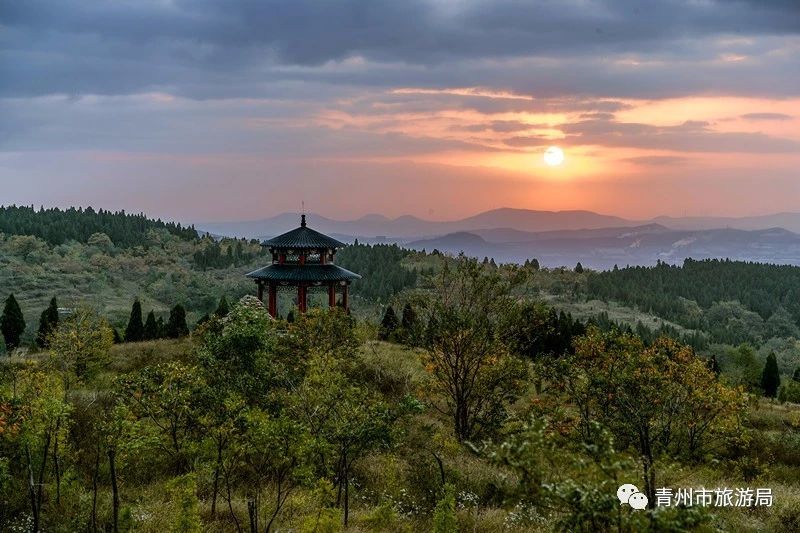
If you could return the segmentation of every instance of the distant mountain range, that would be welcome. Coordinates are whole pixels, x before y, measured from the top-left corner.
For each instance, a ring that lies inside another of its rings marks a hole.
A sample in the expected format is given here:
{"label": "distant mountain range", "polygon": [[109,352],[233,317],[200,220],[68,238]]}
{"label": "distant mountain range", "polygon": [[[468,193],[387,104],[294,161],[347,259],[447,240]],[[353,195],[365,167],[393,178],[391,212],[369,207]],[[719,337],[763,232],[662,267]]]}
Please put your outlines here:
{"label": "distant mountain range", "polygon": [[651,224],[637,227],[590,230],[566,230],[528,234],[528,238],[524,241],[520,231],[512,233],[514,241],[505,241],[507,230],[487,230],[474,233],[462,232],[405,243],[408,248],[431,251],[436,250],[453,253],[463,252],[474,257],[491,257],[500,262],[523,262],[529,258],[537,258],[543,266],[573,266],[580,261],[584,266],[596,269],[608,269],[616,265],[653,265],[659,260],[679,265],[685,259],[725,258],[766,263],[800,265],[800,235],[778,228],[750,231],[730,229],[696,230],[673,230],[659,225]]}
{"label": "distant mountain range", "polygon": [[[572,266],[579,261],[586,267],[602,269],[630,264],[650,265],[659,260],[677,264],[687,257],[698,259],[716,257],[774,263],[800,264],[800,224],[800,212],[750,217],[658,217],[652,220],[638,221],[586,211],[542,211],[502,208],[454,221],[430,221],[411,216],[390,219],[381,215],[368,215],[352,221],[339,221],[311,214],[307,216],[309,226],[350,243],[357,238],[363,242],[396,242],[410,248],[464,253],[477,257],[492,257],[501,262],[520,262],[535,256],[543,266]],[[296,227],[300,221],[297,214],[284,213],[264,220],[241,222],[197,224],[198,228],[212,234],[253,238],[270,237]]]}

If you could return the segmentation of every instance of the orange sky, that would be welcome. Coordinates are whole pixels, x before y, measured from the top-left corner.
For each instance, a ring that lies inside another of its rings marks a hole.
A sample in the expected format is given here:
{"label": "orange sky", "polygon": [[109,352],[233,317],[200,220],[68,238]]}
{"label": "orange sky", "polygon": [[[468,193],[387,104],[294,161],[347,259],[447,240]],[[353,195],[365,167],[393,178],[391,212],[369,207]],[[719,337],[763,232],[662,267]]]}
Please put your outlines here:
{"label": "orange sky", "polygon": [[[368,9],[355,0],[333,7],[299,0],[289,3],[208,0],[203,11],[182,4],[147,1],[106,5],[80,0],[69,8],[54,0],[18,4],[0,20],[6,40],[0,86],[0,203],[121,208],[188,221],[255,219],[297,209],[303,200],[310,211],[342,220],[376,212],[391,216],[409,214],[436,219],[459,218],[492,208],[585,209],[639,219],[662,215],[750,215],[800,210],[800,89],[798,8],[790,3],[675,0],[642,4],[637,0],[450,2],[415,0],[405,3],[377,2]],[[548,167],[541,156],[548,146],[559,146],[566,156],[563,165]]]}

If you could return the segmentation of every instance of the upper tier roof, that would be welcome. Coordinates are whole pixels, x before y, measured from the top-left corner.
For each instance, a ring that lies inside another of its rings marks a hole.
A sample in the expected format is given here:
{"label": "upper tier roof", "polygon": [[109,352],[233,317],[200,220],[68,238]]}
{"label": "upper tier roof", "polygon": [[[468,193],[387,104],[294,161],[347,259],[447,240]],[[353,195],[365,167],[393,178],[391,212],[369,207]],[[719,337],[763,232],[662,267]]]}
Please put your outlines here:
{"label": "upper tier roof", "polygon": [[345,244],[306,226],[305,215],[301,216],[301,226],[295,229],[273,238],[264,241],[261,245],[273,248],[300,249],[319,249],[340,248],[345,246]]}

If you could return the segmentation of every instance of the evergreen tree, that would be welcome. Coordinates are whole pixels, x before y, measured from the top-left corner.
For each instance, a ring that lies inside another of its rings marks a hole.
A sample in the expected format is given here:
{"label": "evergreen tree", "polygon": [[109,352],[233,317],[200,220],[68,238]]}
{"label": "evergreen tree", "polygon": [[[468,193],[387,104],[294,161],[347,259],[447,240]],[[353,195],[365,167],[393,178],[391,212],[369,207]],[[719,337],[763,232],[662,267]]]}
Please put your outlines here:
{"label": "evergreen tree", "polygon": [[40,348],[46,348],[49,344],[49,336],[58,327],[59,318],[57,301],[55,297],[53,297],[50,302],[48,307],[41,313],[36,341]]}
{"label": "evergreen tree", "polygon": [[538,260],[539,259],[533,258],[530,261],[530,266],[533,270],[537,270],[537,272],[540,268],[540,264]]}
{"label": "evergreen tree", "polygon": [[715,354],[712,354],[712,355],[709,361],[709,367],[712,371],[717,377],[721,374],[721,369],[718,362]]}
{"label": "evergreen tree", "polygon": [[776,398],[780,384],[780,374],[775,355],[774,353],[770,353],[767,358],[761,378],[761,385],[765,396],[771,398]]}
{"label": "evergreen tree", "polygon": [[6,346],[8,353],[19,347],[22,334],[25,332],[26,324],[21,309],[13,294],[6,299],[4,310],[0,318],[0,327]]}
{"label": "evergreen tree", "polygon": [[403,309],[402,313],[401,324],[403,328],[408,332],[414,328],[416,324],[416,314],[412,307],[410,303],[406,303]]}
{"label": "evergreen tree", "polygon": [[159,316],[156,321],[156,328],[158,336],[158,338],[164,338],[166,335],[166,328],[163,317]]}
{"label": "evergreen tree", "polygon": [[141,303],[137,297],[133,304],[130,316],[125,333],[125,342],[138,342],[143,340],[144,334]]}
{"label": "evergreen tree", "polygon": [[151,310],[148,314],[144,325],[143,334],[143,340],[154,340],[160,337],[158,327],[155,316],[154,311]]}
{"label": "evergreen tree", "polygon": [[584,272],[584,269],[581,263],[579,261],[576,265],[575,270],[576,273],[580,273],[579,274]]}
{"label": "evergreen tree", "polygon": [[392,306],[389,305],[383,317],[379,334],[379,338],[382,340],[388,340],[398,327],[398,320]]}
{"label": "evergreen tree", "polygon": [[793,381],[798,382],[800,382],[800,367],[794,370],[793,377],[792,376]]}
{"label": "evergreen tree", "polygon": [[113,339],[113,343],[115,344],[119,344],[123,342],[123,340],[120,334],[118,329],[116,327],[112,329]]}
{"label": "evergreen tree", "polygon": [[186,320],[186,313],[184,307],[178,303],[171,311],[166,327],[166,336],[170,338],[178,338],[186,336],[189,332]]}
{"label": "evergreen tree", "polygon": [[214,315],[219,318],[226,317],[229,312],[229,305],[224,294],[220,300],[217,308]]}
{"label": "evergreen tree", "polygon": [[1,334],[0,336],[0,356],[4,356],[8,355],[8,354],[5,343],[4,338]]}

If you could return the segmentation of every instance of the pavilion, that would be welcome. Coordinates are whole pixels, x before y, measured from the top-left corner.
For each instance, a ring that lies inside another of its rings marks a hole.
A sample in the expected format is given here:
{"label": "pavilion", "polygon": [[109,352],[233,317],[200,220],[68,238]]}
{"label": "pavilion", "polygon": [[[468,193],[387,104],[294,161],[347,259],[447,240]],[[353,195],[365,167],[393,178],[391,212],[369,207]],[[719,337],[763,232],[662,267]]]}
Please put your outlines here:
{"label": "pavilion", "polygon": [[268,309],[271,316],[276,318],[278,307],[278,292],[287,289],[296,290],[299,312],[307,311],[309,292],[327,290],[329,306],[334,308],[337,304],[337,286],[341,291],[341,306],[349,312],[348,289],[351,282],[362,277],[333,263],[337,249],[345,247],[345,244],[306,226],[306,217],[304,213],[298,228],[263,242],[262,246],[269,248],[272,258],[272,263],[248,274],[257,283],[259,300],[263,301],[265,286],[268,293]]}

